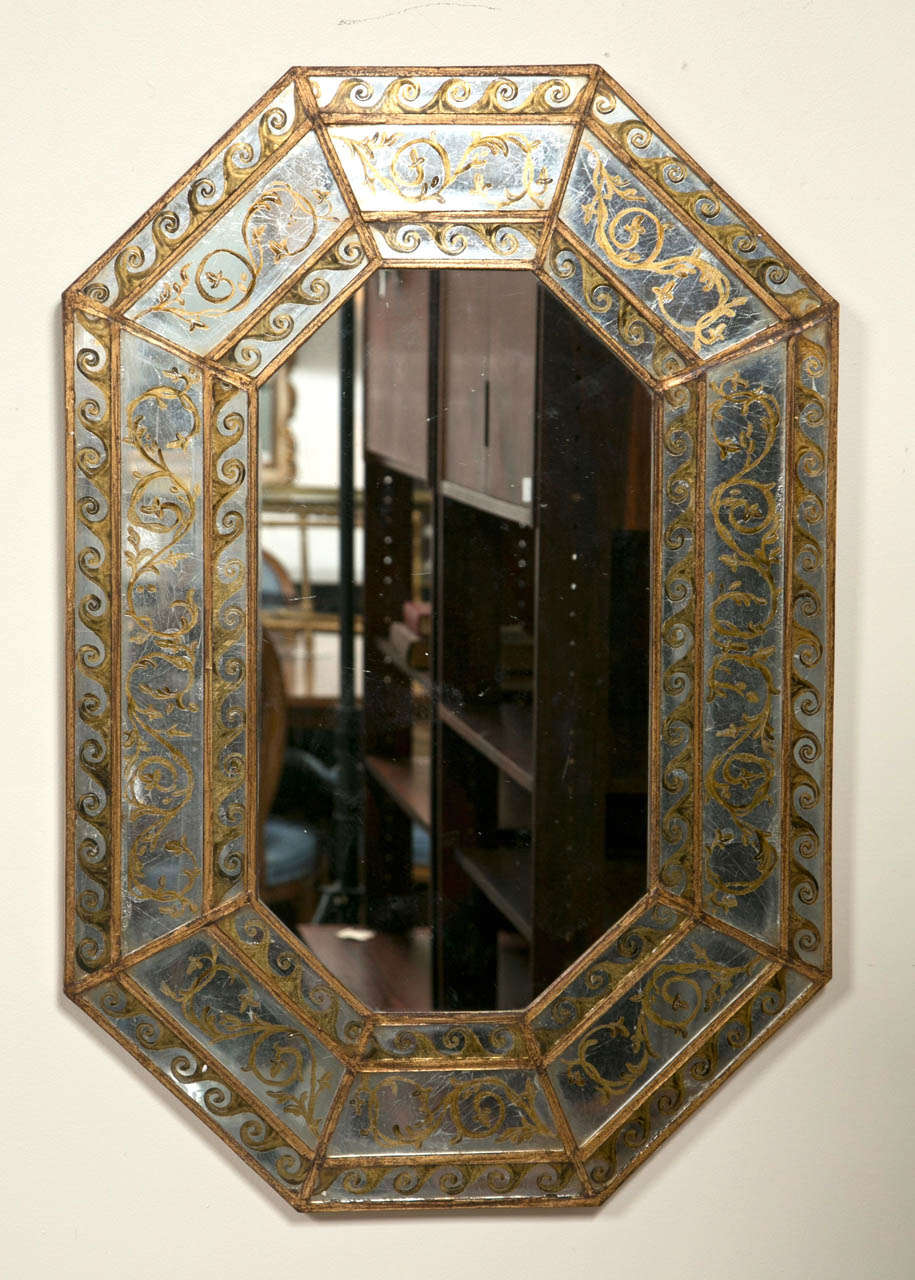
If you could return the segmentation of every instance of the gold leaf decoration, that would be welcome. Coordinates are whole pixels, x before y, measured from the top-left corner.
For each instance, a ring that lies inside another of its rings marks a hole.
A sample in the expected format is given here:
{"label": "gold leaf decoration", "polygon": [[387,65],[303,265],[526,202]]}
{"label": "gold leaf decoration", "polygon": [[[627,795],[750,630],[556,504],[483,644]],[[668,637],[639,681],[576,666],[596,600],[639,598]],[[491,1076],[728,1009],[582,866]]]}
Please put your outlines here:
{"label": "gold leaf decoration", "polygon": [[[444,204],[444,193],[469,174],[471,194],[495,208],[506,208],[528,198],[537,208],[544,208],[546,193],[553,180],[544,166],[537,166],[536,155],[541,140],[513,133],[499,134],[474,133],[470,141],[453,163],[446,147],[431,132],[423,137],[398,131],[388,132],[378,130],[363,139],[341,134],[341,140],[359,162],[365,183],[372,191],[385,190],[410,203],[418,204],[429,201]],[[495,183],[487,175],[488,165],[494,159],[510,158],[517,169],[510,185]]]}
{"label": "gold leaf decoration", "polygon": [[[160,914],[179,920],[194,913],[197,904],[193,894],[201,875],[201,852],[191,849],[185,836],[164,837],[194,793],[194,770],[181,744],[187,735],[181,713],[198,710],[193,696],[199,642],[199,592],[189,587],[183,595],[160,602],[159,586],[163,573],[176,568],[185,554],[178,547],[196,520],[198,490],[170,464],[171,450],[184,451],[201,429],[200,413],[189,388],[199,382],[200,374],[175,368],[126,404],[123,441],[139,455],[125,514],[125,549],[124,616],[135,628],[131,643],[140,648],[124,674],[126,723],[122,747],[123,787],[132,837],[127,852],[126,883],[130,901],[154,903]],[[149,877],[146,866],[164,854],[181,869],[174,885],[167,885],[163,876]],[[170,410],[178,412],[169,438],[163,439],[147,420],[152,413],[159,422]]]}
{"label": "gold leaf decoration", "polygon": [[75,942],[75,959],[79,968],[90,974],[105,966],[111,955],[111,746],[112,638],[111,403],[112,397],[111,338],[109,322],[89,313],[77,312],[74,317],[74,342],[84,341],[79,332],[93,337],[102,351],[91,345],[77,346],[74,365],[93,390],[75,400],[74,446],[76,477],[76,518],[81,529],[94,540],[83,545],[76,556],[76,587],[82,593],[75,601],[77,617],[93,638],[79,643],[74,659],[81,690],[76,708],[78,765],[92,785],[79,788],[74,798],[76,811],[85,826],[75,851],[77,874],[75,913],[80,925]]}
{"label": "gold leaf decoration", "polygon": [[498,76],[479,89],[467,77],[449,76],[424,100],[422,83],[416,76],[398,76],[385,87],[377,102],[373,102],[375,91],[368,80],[355,75],[342,79],[332,98],[322,109],[323,115],[356,115],[370,113],[409,114],[490,113],[533,114],[572,109],[581,91],[574,91],[568,80],[557,76],[545,79],[531,89],[526,98],[519,100],[519,85],[509,77]]}
{"label": "gold leaf decoration", "polygon": [[[608,169],[595,147],[585,141],[581,149],[591,157],[593,167],[591,173],[592,197],[582,202],[581,212],[586,227],[593,222],[595,244],[611,264],[624,272],[638,272],[662,278],[663,283],[651,286],[658,310],[670,326],[684,335],[697,354],[725,338],[728,320],[735,317],[739,308],[749,301],[749,295],[735,295],[731,282],[722,270],[705,256],[702,248],[697,246],[687,253],[664,254],[665,239],[673,224],[663,222],[645,203],[645,198],[627,178]],[[677,295],[684,281],[713,297],[714,302],[691,324],[678,316]]]}

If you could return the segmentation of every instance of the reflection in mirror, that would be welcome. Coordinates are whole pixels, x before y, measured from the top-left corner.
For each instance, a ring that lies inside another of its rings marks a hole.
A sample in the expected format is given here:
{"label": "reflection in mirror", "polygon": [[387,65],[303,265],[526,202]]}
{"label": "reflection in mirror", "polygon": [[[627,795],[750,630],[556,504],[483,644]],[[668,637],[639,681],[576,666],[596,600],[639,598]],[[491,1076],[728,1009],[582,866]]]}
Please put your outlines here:
{"label": "reflection in mirror", "polygon": [[527,271],[379,272],[304,344],[260,392],[260,613],[262,640],[259,819],[261,895],[345,985],[372,1007],[393,1010],[513,1008],[528,1003],[640,898],[646,883],[650,596],[651,445],[649,395],[601,343]]}

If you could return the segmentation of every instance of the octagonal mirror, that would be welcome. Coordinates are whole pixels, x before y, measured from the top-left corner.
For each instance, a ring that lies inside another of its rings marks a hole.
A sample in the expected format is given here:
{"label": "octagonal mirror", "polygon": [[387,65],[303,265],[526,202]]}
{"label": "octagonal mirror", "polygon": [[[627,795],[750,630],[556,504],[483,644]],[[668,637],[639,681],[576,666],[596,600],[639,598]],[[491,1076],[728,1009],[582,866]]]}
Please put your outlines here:
{"label": "octagonal mirror", "polygon": [[600,69],[292,71],[65,294],[68,407],[71,799],[66,990],[69,995],[298,1209],[587,1204],[603,1198],[827,980],[831,533],[836,317],[834,302]]}

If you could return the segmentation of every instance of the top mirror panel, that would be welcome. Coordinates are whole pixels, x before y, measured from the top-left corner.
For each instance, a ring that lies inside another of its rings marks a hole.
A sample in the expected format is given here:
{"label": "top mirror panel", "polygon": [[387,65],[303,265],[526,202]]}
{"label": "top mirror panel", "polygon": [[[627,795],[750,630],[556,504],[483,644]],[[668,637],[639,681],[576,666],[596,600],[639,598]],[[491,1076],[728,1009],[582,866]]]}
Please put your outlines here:
{"label": "top mirror panel", "polygon": [[527,1004],[637,901],[646,889],[652,451],[649,396],[607,349],[529,274],[496,270],[445,272],[387,269],[379,272],[260,389],[260,609],[262,656],[260,823],[261,894],[339,979],[370,1007],[395,1010],[516,1008]]}

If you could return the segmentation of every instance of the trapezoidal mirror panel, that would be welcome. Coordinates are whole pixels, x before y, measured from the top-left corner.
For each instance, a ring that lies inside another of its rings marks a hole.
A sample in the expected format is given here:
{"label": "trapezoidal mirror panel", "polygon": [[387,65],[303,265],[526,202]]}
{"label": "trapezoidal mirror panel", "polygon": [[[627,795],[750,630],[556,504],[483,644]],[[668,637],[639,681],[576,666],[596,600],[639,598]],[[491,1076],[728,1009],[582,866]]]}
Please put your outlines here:
{"label": "trapezoidal mirror panel", "polygon": [[600,68],[292,70],[64,296],[68,426],[68,994],[298,1210],[597,1203],[829,979],[830,967],[828,839],[833,483],[837,318],[835,303]]}

